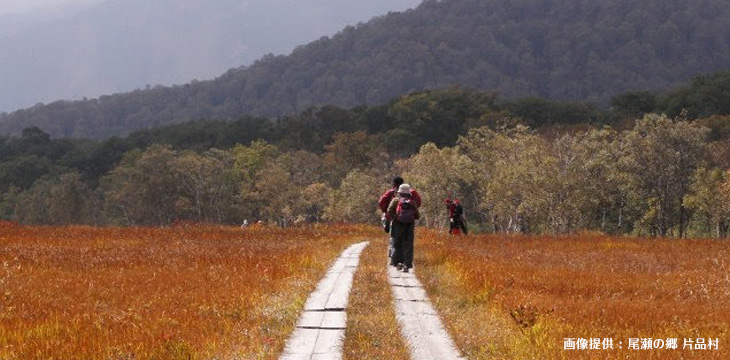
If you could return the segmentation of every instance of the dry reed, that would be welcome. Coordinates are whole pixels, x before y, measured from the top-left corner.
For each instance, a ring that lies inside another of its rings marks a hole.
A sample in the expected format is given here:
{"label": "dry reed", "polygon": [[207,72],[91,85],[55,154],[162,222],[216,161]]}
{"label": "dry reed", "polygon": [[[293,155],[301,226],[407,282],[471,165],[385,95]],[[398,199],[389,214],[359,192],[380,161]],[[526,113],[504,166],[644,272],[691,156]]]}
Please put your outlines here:
{"label": "dry reed", "polygon": [[[417,263],[419,274],[460,347],[472,359],[502,358],[547,359],[596,359],[615,358],[666,359],[679,358],[730,359],[730,243],[716,240],[680,240],[616,238],[593,234],[557,237],[475,236],[452,237],[435,231],[421,230],[417,236]],[[569,339],[601,339],[601,349],[570,349]],[[717,339],[718,349],[686,349],[685,340]],[[642,349],[642,339],[652,339],[653,346],[662,345],[661,349]],[[678,349],[667,349],[667,339],[678,338]],[[603,339],[612,339],[614,349],[603,349]],[[639,341],[639,349],[630,349],[632,341]]]}
{"label": "dry reed", "polygon": [[184,225],[161,229],[154,228],[18,227],[5,224],[0,229],[0,359],[198,359],[219,358],[274,359],[282,350],[286,339],[293,328],[305,300],[332,260],[349,244],[366,234],[373,233],[372,227],[336,226],[284,229],[254,226],[245,229],[210,226]]}

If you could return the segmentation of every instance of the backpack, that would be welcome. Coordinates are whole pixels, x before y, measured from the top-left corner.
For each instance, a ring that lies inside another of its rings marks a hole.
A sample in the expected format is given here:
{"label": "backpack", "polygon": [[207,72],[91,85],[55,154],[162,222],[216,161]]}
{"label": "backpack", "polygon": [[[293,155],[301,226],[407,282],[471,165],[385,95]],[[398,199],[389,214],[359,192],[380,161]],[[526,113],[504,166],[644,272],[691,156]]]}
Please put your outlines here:
{"label": "backpack", "polygon": [[396,210],[396,215],[395,220],[401,223],[408,224],[415,222],[417,214],[417,206],[414,199],[410,198],[401,198],[398,202]]}
{"label": "backpack", "polygon": [[454,209],[454,211],[452,217],[456,219],[460,219],[462,218],[464,213],[463,208],[461,205],[461,204],[456,203]]}

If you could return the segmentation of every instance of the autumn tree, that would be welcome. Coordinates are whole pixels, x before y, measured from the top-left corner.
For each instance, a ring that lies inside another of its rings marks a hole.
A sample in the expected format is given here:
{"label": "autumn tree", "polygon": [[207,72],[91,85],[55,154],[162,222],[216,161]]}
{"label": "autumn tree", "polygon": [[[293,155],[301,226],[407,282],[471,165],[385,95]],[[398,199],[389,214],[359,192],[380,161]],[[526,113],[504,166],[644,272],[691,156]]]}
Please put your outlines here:
{"label": "autumn tree", "polygon": [[330,194],[329,206],[325,210],[325,218],[330,221],[337,222],[372,223],[379,219],[376,206],[377,200],[380,195],[377,179],[374,175],[362,170],[351,170],[342,180],[340,187],[333,190]]}
{"label": "autumn tree", "polygon": [[641,200],[643,216],[641,220],[642,224],[652,235],[667,236],[677,227],[679,237],[684,236],[689,215],[682,201],[689,190],[695,170],[700,167],[708,129],[684,120],[674,120],[664,116],[650,114],[637,121],[634,129],[624,134],[622,148],[624,152],[622,159],[622,166],[630,178],[633,193]]}
{"label": "autumn tree", "polygon": [[261,219],[262,215],[261,209],[264,205],[265,198],[261,191],[268,184],[258,184],[262,181],[272,181],[268,176],[272,172],[264,173],[260,173],[271,166],[281,154],[278,148],[261,140],[253,141],[249,146],[238,145],[231,150],[234,159],[233,168],[241,182],[239,194],[242,216],[251,217],[255,219]]}
{"label": "autumn tree", "polygon": [[52,185],[48,192],[48,197],[45,202],[47,205],[48,217],[48,223],[56,225],[79,224],[99,224],[104,221],[101,215],[101,197],[85,183],[81,180],[81,175],[77,173],[69,173],[60,176],[57,182]]}
{"label": "autumn tree", "polygon": [[726,192],[730,189],[730,181],[726,176],[729,174],[719,169],[712,169],[700,168],[694,173],[688,194],[685,197],[683,201],[684,206],[696,212],[704,221],[707,228],[712,229],[715,235],[719,238],[723,238],[727,237],[728,227],[730,224],[730,207],[727,203],[730,198],[730,193]]}
{"label": "autumn tree", "polygon": [[546,141],[524,126],[496,131],[484,127],[470,130],[467,136],[460,139],[459,144],[476,165],[475,170],[479,191],[483,194],[482,209],[488,213],[495,231],[509,233],[537,232],[544,222],[548,196],[546,182],[552,175],[549,170],[555,166],[555,159],[549,156],[549,147]]}
{"label": "autumn tree", "polygon": [[180,206],[184,217],[193,220],[206,222],[221,223],[239,219],[230,219],[239,189],[239,181],[233,170],[234,159],[230,152],[218,150],[211,150],[200,154],[190,151],[186,151],[173,158],[171,164],[171,170],[174,178],[180,187],[180,198],[176,203]]}
{"label": "autumn tree", "polygon": [[[551,153],[556,159],[554,173],[548,180],[549,187],[553,189],[550,199],[550,214],[551,228],[557,232],[568,232],[580,229],[597,228],[602,231],[617,230],[623,226],[623,216],[627,202],[624,192],[625,188],[625,179],[618,171],[616,165],[619,155],[616,149],[617,133],[609,128],[604,128],[563,135],[552,144]],[[609,229],[609,223],[615,224]]]}
{"label": "autumn tree", "polygon": [[133,151],[125,155],[122,163],[103,179],[106,196],[106,207],[111,216],[117,221],[130,225],[167,225],[182,215],[181,207],[178,202],[181,194],[181,187],[173,171],[176,154],[173,150],[165,146],[155,145],[143,152],[139,151]]}
{"label": "autumn tree", "polygon": [[422,198],[421,219],[428,226],[443,226],[447,224],[448,214],[445,207],[444,199],[449,198],[460,197],[472,209],[478,208],[479,200],[474,193],[472,185],[474,178],[473,163],[467,156],[461,153],[458,147],[445,147],[440,149],[433,143],[427,143],[421,147],[419,152],[408,160],[401,163],[400,167],[406,169],[403,173],[404,178],[414,187],[418,190]]}
{"label": "autumn tree", "polygon": [[46,179],[34,182],[32,186],[18,195],[15,208],[13,219],[23,224],[49,224],[50,217],[46,200],[50,197],[50,192],[53,186],[53,181]]}
{"label": "autumn tree", "polygon": [[389,164],[389,157],[381,140],[379,137],[368,134],[362,131],[351,133],[341,133],[335,134],[332,143],[325,146],[324,160],[328,171],[330,184],[334,187],[337,187],[345,176],[353,170],[365,170],[378,169],[384,172]]}
{"label": "autumn tree", "polygon": [[256,173],[253,187],[248,195],[248,199],[254,199],[259,206],[255,209],[258,218],[273,222],[278,222],[283,225],[285,225],[295,218],[298,203],[299,205],[300,188],[293,183],[291,173],[283,164],[277,162],[273,162],[261,169]]}

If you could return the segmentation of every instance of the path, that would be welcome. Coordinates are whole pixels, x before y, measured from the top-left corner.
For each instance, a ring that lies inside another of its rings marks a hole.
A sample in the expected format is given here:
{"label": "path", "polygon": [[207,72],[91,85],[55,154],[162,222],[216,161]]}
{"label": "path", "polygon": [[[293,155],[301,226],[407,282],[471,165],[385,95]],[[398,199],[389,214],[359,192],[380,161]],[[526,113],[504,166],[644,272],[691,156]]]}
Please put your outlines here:
{"label": "path", "polygon": [[416,277],[412,268],[410,273],[403,273],[388,265],[388,277],[395,300],[396,316],[401,328],[401,333],[408,344],[412,359],[429,360],[463,359],[460,355],[453,341],[446,331],[421,284]]}
{"label": "path", "polygon": [[[353,277],[359,263],[359,256],[369,242],[363,242],[348,247],[337,259],[309,297],[295,330],[288,340],[280,360],[312,360],[341,359],[347,319],[346,310]],[[439,360],[462,359],[452,340],[446,331],[435,310],[431,304],[425,291],[413,272],[403,273],[388,265],[388,277],[395,303],[397,319],[401,328],[401,333],[408,345],[413,360]]]}
{"label": "path", "polygon": [[296,329],[288,340],[284,351],[279,360],[309,360],[342,359],[342,347],[346,325],[346,309],[353,277],[359,263],[359,256],[369,242],[363,242],[351,246],[342,253],[328,271],[306,302],[304,311],[298,322]]}

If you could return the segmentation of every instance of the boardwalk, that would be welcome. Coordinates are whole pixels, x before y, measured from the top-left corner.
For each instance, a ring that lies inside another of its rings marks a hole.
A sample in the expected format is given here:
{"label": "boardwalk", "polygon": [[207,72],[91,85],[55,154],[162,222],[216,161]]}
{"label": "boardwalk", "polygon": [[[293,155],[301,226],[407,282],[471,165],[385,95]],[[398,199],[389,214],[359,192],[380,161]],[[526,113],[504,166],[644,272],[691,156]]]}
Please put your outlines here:
{"label": "boardwalk", "polygon": [[388,276],[394,298],[396,309],[396,316],[401,328],[401,332],[409,347],[412,359],[423,360],[439,360],[462,359],[452,340],[446,331],[436,311],[431,304],[425,291],[413,272],[405,273],[398,271],[389,265]]}
{"label": "boardwalk", "polygon": [[[285,360],[308,360],[341,359],[347,319],[346,311],[354,274],[358,268],[360,254],[368,243],[362,242],[351,246],[343,252],[328,271],[309,298],[295,330],[287,342],[285,349],[280,359]],[[436,360],[463,359],[445,329],[423,288],[413,272],[404,274],[389,266],[388,275],[401,332],[410,350],[412,360]]]}
{"label": "boardwalk", "polygon": [[331,267],[308,299],[303,313],[294,332],[287,342],[284,352],[280,359],[291,360],[342,359],[342,347],[346,325],[346,309],[353,277],[359,263],[359,256],[368,243],[363,242],[351,246],[343,252]]}

